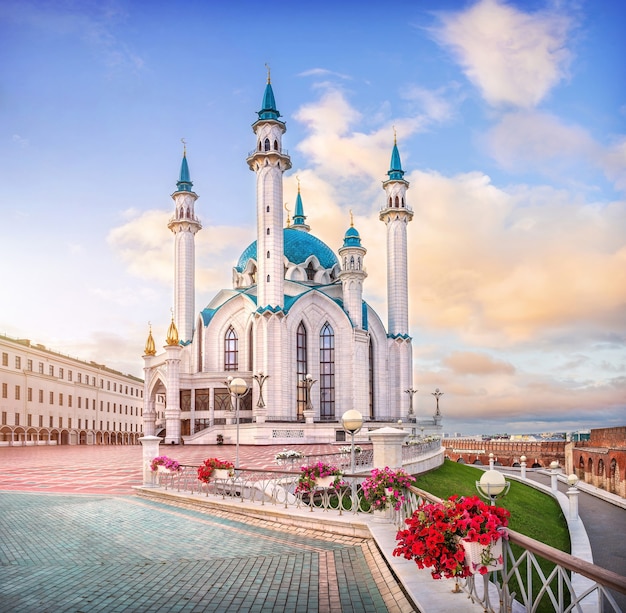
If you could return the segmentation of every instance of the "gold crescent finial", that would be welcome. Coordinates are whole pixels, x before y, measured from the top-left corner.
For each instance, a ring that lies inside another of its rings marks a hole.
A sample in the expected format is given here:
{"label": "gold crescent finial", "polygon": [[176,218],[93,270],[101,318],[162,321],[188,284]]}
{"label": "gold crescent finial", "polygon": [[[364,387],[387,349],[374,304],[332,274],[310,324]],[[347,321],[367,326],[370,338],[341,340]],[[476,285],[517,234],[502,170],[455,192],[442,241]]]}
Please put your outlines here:
{"label": "gold crescent finial", "polygon": [[268,63],[265,63],[265,66],[267,70],[267,83],[270,84],[271,82],[270,67]]}
{"label": "gold crescent finial", "polygon": [[394,145],[397,145],[397,137],[395,125],[393,125],[394,139]]}
{"label": "gold crescent finial", "polygon": [[181,138],[180,140],[184,147],[184,156],[186,156],[186,140],[185,138]]}
{"label": "gold crescent finial", "polygon": [[299,176],[296,176],[297,181],[298,185],[298,193],[300,193],[300,181]]}
{"label": "gold crescent finial", "polygon": [[289,208],[286,201],[284,204],[284,207],[287,212],[287,219],[286,224],[287,222],[287,227],[290,227],[291,220],[289,214],[290,212]]}
{"label": "gold crescent finial", "polygon": [[353,213],[351,208],[349,212],[350,214],[350,226],[353,227],[354,227],[353,217]]}

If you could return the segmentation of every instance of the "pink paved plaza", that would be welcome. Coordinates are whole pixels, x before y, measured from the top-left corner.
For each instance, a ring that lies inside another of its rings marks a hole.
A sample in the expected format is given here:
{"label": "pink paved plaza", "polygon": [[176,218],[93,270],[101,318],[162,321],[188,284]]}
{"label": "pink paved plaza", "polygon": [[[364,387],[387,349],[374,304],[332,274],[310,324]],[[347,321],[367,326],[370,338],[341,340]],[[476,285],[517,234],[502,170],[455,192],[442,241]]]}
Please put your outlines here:
{"label": "pink paved plaza", "polygon": [[[142,446],[72,446],[0,447],[0,490],[64,493],[109,494],[127,495],[133,493],[132,486],[142,485]],[[233,445],[187,446],[161,447],[161,454],[168,455],[183,464],[199,465],[205,458],[214,457],[234,462],[237,448]],[[253,469],[278,468],[274,460],[275,453],[285,449],[284,445],[270,446],[239,446],[240,467]],[[297,449],[308,455],[313,455],[337,452],[337,445],[292,445],[289,449]]]}

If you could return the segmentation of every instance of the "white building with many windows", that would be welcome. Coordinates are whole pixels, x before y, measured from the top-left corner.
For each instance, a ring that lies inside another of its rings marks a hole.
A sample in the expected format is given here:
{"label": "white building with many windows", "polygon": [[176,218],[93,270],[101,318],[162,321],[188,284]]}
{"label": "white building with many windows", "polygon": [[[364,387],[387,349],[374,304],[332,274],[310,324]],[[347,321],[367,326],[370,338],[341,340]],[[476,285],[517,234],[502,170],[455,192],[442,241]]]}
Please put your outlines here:
{"label": "white building with many windows", "polygon": [[[341,414],[354,408],[377,427],[384,423],[412,422],[412,348],[409,334],[407,274],[407,226],[414,215],[405,198],[408,187],[397,146],[394,142],[379,215],[387,233],[388,328],[363,297],[366,280],[366,249],[357,230],[351,222],[336,253],[312,233],[313,215],[308,222],[299,188],[292,221],[283,219],[283,174],[291,168],[291,160],[282,142],[286,127],[277,108],[269,75],[261,107],[253,127],[253,148],[245,161],[256,177],[256,240],[245,248],[232,270],[233,287],[221,291],[200,313],[195,312],[195,237],[202,227],[195,210],[196,199],[185,150],[174,199],[174,210],[168,226],[174,235],[174,312],[163,353],[157,354],[151,330],[145,348],[144,433],[164,436],[165,444],[210,444],[222,436],[227,443],[239,438],[239,422],[243,442],[257,444],[283,442],[300,443],[342,439]],[[243,379],[248,391],[233,401],[228,379]],[[440,426],[438,416],[422,424],[437,432]]]}
{"label": "white building with many windows", "polygon": [[39,344],[34,344],[27,340],[0,336],[0,445],[95,444],[135,444],[142,433],[143,383],[141,379],[115,371],[95,362],[87,362],[55,352]]}

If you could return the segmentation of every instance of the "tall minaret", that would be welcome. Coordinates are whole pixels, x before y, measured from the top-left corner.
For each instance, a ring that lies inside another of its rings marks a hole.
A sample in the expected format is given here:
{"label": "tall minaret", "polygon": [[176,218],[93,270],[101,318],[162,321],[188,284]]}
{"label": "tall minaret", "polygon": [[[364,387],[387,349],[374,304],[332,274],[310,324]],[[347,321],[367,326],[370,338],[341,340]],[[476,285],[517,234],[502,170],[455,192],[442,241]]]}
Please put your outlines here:
{"label": "tall minaret", "polygon": [[408,320],[408,297],[407,248],[407,225],[413,217],[413,211],[406,205],[406,194],[409,184],[404,178],[400,157],[395,136],[394,143],[388,175],[389,179],[382,183],[386,194],[386,205],[380,210],[379,218],[387,225],[387,277],[388,299],[388,333],[391,337],[402,336],[408,336],[409,331]]}
{"label": "tall minaret", "polygon": [[358,329],[363,328],[363,305],[362,300],[364,279],[368,276],[363,266],[366,250],[361,244],[360,236],[354,225],[351,211],[351,222],[350,227],[346,232],[343,245],[338,251],[342,263],[339,277],[342,283],[344,307],[350,317],[354,327]]}
{"label": "tall minaret", "polygon": [[190,175],[186,155],[185,145],[183,155],[177,189],[172,196],[175,203],[175,211],[168,224],[168,228],[175,234],[175,268],[174,291],[174,319],[182,342],[192,341],[195,316],[195,235],[202,227],[194,211],[194,204],[198,196],[192,190],[193,184],[190,179]]}
{"label": "tall minaret", "polygon": [[386,194],[386,202],[378,217],[387,225],[387,278],[388,300],[388,336],[391,342],[389,363],[390,369],[390,399],[389,405],[393,417],[403,417],[409,414],[409,400],[403,390],[412,387],[412,348],[409,334],[408,313],[407,231],[407,225],[413,217],[413,212],[406,204],[406,194],[409,184],[404,178],[395,133],[388,180],[382,183]]}
{"label": "tall minaret", "polygon": [[282,136],[286,130],[285,122],[278,120],[281,114],[277,111],[268,68],[268,77],[261,109],[258,113],[258,120],[251,126],[256,135],[256,148],[246,160],[250,168],[257,176],[257,306],[261,309],[267,307],[282,309],[284,300],[283,237],[283,173],[291,168],[290,156],[282,148]]}

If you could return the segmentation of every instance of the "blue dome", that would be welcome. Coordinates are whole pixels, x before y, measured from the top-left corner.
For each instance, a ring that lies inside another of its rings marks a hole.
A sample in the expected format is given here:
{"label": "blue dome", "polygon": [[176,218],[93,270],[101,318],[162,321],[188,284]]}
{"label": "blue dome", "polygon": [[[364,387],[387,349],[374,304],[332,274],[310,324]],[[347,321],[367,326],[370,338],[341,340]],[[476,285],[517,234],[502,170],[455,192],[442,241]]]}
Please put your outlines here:
{"label": "blue dome", "polygon": [[[284,254],[290,263],[297,264],[302,264],[309,256],[314,255],[318,260],[323,268],[328,269],[339,264],[337,257],[333,251],[324,243],[318,238],[307,232],[291,228],[283,228],[284,246]],[[257,260],[257,242],[253,241],[243,252],[239,259],[236,267],[239,272],[243,271],[249,259]]]}
{"label": "blue dome", "polygon": [[360,236],[357,230],[352,225],[346,232],[344,238],[344,247],[353,246],[361,246],[361,241]]}

